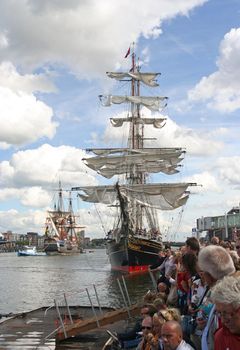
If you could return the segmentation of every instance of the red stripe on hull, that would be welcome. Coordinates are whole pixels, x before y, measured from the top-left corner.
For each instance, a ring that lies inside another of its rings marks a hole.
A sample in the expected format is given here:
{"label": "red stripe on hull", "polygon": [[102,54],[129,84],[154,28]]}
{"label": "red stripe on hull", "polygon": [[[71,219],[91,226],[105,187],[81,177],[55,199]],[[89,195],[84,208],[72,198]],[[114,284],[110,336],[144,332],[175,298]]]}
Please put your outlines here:
{"label": "red stripe on hull", "polygon": [[149,265],[144,265],[140,266],[129,266],[128,269],[129,273],[137,273],[144,272],[148,271]]}
{"label": "red stripe on hull", "polygon": [[148,271],[149,267],[149,265],[145,265],[141,266],[112,266],[111,269],[116,271],[120,271],[128,273],[140,273]]}

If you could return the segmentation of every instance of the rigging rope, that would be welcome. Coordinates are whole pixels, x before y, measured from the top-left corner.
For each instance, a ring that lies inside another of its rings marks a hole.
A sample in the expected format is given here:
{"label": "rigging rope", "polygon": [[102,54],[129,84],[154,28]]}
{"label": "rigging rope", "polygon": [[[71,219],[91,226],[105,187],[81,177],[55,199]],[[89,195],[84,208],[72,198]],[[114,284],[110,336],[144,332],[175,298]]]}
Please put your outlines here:
{"label": "rigging rope", "polygon": [[101,223],[102,228],[105,235],[106,237],[106,231],[103,223],[101,217],[97,208],[96,204],[94,202],[95,209],[99,218],[99,219]]}

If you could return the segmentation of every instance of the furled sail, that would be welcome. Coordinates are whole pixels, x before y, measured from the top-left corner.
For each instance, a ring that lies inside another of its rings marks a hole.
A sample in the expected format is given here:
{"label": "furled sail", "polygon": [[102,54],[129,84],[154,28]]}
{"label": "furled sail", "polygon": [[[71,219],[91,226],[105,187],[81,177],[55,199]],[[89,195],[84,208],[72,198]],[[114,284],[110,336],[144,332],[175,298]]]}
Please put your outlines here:
{"label": "furled sail", "polygon": [[103,106],[110,106],[113,104],[129,103],[133,103],[136,105],[142,105],[153,111],[159,111],[167,105],[166,103],[167,97],[157,96],[153,97],[147,96],[124,96],[104,95],[99,95],[99,97]]}
{"label": "furled sail", "polygon": [[173,174],[178,172],[176,168],[183,158],[179,156],[181,156],[183,152],[182,150],[177,150],[173,149],[171,153],[168,149],[165,153],[160,149],[141,149],[141,153],[137,154],[129,152],[127,154],[99,156],[88,158],[84,158],[83,160],[88,167],[99,172],[103,176],[110,178],[115,175],[118,175],[126,173],[138,172],[155,173],[162,172],[166,174]]}
{"label": "furled sail", "polygon": [[134,79],[138,81],[140,81],[147,85],[152,87],[156,87],[160,85],[155,81],[155,80],[160,73],[146,73],[148,72],[142,73],[138,71],[136,72],[107,72],[108,77],[113,78],[117,80],[121,80],[125,78],[129,78]]}
{"label": "furled sail", "polygon": [[133,120],[135,124],[141,124],[152,125],[156,128],[162,128],[165,124],[165,122],[166,118],[133,118],[129,117],[131,118],[110,118],[111,124],[115,127],[120,127],[122,126],[124,122],[133,122]]}
{"label": "furled sail", "polygon": [[[194,184],[188,183],[183,183],[163,184],[157,183],[155,184],[145,184],[123,185],[119,186],[120,191],[123,197],[127,198],[129,201],[134,200],[140,203],[144,206],[149,206],[157,208],[164,210],[168,210],[175,209],[183,205],[187,201],[188,197],[188,193],[186,193],[187,187]],[[98,203],[111,204],[117,201],[117,195],[115,186],[85,186],[73,188],[73,190],[82,191],[78,194],[82,200],[87,202]]]}
{"label": "furled sail", "polygon": [[112,154],[120,153],[125,154],[139,154],[148,152],[160,154],[172,154],[176,155],[178,154],[180,155],[186,152],[183,148],[176,148],[178,147],[172,148],[149,148],[145,147],[143,148],[138,149],[120,148],[89,148],[85,150],[88,152],[92,152],[97,155],[102,155],[106,156]]}
{"label": "furled sail", "polygon": [[[148,164],[144,164],[142,165],[137,165],[134,169],[135,173],[143,172],[146,173],[159,173],[161,172],[167,175],[170,175],[178,173],[177,166],[175,165],[156,164],[152,164],[151,166]],[[133,172],[133,169],[129,167],[125,166],[120,166],[118,167],[114,167],[114,170],[110,167],[106,167],[99,170],[98,169],[98,173],[105,177],[109,179],[115,175],[119,175],[126,174]]]}
{"label": "furled sail", "polygon": [[144,153],[136,154],[119,155],[111,156],[110,157],[104,156],[99,157],[99,156],[88,158],[83,158],[83,160],[91,169],[97,170],[103,166],[112,165],[134,165],[146,163],[157,163],[155,162],[164,163],[162,162],[168,163],[172,165],[178,164],[182,159],[180,157],[181,153],[172,154],[158,154],[156,153],[152,154],[149,152]]}

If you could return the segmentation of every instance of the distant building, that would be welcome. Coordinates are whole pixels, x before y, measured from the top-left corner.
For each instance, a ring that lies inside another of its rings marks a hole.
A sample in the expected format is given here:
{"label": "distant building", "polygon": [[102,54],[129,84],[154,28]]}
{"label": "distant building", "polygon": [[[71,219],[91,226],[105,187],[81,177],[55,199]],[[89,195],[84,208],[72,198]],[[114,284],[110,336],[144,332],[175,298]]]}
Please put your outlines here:
{"label": "distant building", "polygon": [[45,237],[43,234],[42,236],[38,236],[37,247],[39,248],[43,248],[44,246],[44,241]]}
{"label": "distant building", "polygon": [[25,243],[27,239],[26,235],[22,234],[20,234],[17,240],[18,241],[24,243]]}
{"label": "distant building", "polygon": [[34,232],[27,232],[27,239],[29,243],[29,245],[37,246],[38,244],[38,233]]}
{"label": "distant building", "polygon": [[100,239],[92,239],[91,242],[91,246],[94,247],[104,247],[106,242],[107,241],[103,238],[98,238]]}
{"label": "distant building", "polygon": [[85,230],[82,230],[77,233],[80,239],[84,241],[85,235]]}
{"label": "distant building", "polygon": [[14,241],[14,237],[15,239],[13,232],[9,230],[10,231],[4,232],[3,231],[2,235],[4,239],[4,240],[9,241]]}
{"label": "distant building", "polygon": [[197,230],[199,233],[206,232],[206,237],[209,241],[214,236],[218,237],[222,240],[230,240],[235,241],[240,239],[240,207],[233,207],[232,209],[223,215],[218,216],[206,217],[202,217],[197,219]]}
{"label": "distant building", "polygon": [[90,238],[89,237],[85,237],[83,241],[84,247],[88,247],[90,244]]}

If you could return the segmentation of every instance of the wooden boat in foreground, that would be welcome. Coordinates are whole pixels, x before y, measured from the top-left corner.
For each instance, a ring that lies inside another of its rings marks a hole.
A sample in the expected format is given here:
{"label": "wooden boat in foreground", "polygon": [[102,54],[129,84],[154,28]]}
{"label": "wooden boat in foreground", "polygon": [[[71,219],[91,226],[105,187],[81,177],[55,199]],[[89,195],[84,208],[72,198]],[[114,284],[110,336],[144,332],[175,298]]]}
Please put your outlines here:
{"label": "wooden boat in foreground", "polygon": [[[108,330],[114,332],[116,328],[120,331],[124,331],[126,324],[127,314],[126,309],[115,310],[111,308],[101,307],[103,315],[98,308],[94,308],[100,325],[98,329],[95,316],[93,318],[93,311],[91,307],[87,306],[68,306],[73,320],[73,325],[69,325],[69,320],[67,316],[66,307],[59,307],[61,315],[65,315],[64,322],[67,333],[67,339],[65,339],[64,333],[55,307],[42,307],[34,310],[13,315],[9,314],[10,317],[0,319],[0,327],[1,331],[0,344],[0,350],[22,348],[20,349],[58,350],[78,349],[101,350],[109,337]],[[138,314],[140,309],[137,307],[130,307],[131,315]]]}

